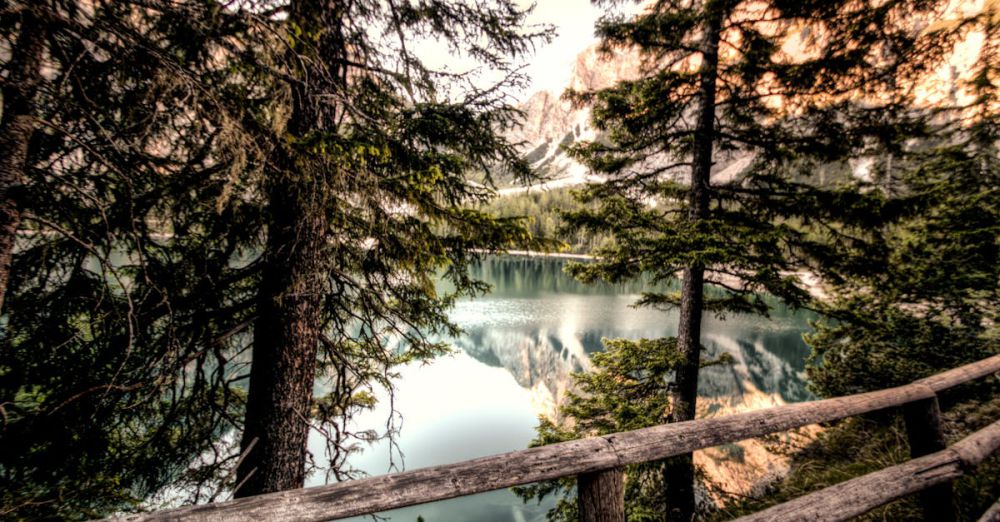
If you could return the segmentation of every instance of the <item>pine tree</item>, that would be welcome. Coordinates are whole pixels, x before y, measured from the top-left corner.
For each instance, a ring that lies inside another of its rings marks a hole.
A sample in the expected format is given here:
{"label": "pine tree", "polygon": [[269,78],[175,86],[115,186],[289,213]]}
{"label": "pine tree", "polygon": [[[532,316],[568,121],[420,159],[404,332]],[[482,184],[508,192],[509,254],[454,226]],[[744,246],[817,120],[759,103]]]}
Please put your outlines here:
{"label": "pine tree", "polygon": [[0,337],[0,446],[0,501],[4,515],[31,518],[94,518],[122,509],[135,509],[144,499],[170,484],[178,486],[216,481],[227,460],[198,458],[219,450],[216,444],[239,407],[239,391],[230,385],[234,370],[225,363],[237,353],[219,343],[245,319],[246,308],[237,308],[225,316],[202,311],[231,305],[241,291],[238,283],[220,289],[233,256],[232,241],[202,241],[206,230],[246,231],[220,225],[227,219],[246,222],[245,210],[216,212],[239,162],[227,153],[240,134],[232,122],[242,118],[219,101],[233,85],[231,71],[214,50],[237,36],[249,42],[242,18],[219,9],[215,2],[46,1],[0,3],[0,26],[11,60],[4,62],[4,193],[9,219],[1,242],[10,261]]}
{"label": "pine tree", "polygon": [[[602,279],[616,281],[646,272],[659,281],[682,274],[679,295],[647,294],[639,305],[680,308],[677,343],[685,362],[675,373],[669,419],[674,422],[690,420],[695,416],[702,313],[767,313],[761,292],[774,294],[793,306],[804,305],[810,297],[796,274],[805,269],[824,275],[834,263],[847,272],[867,269],[840,262],[849,251],[859,260],[875,246],[861,239],[866,225],[886,210],[879,192],[861,189],[862,181],[849,179],[831,188],[809,179],[810,172],[864,152],[900,146],[902,137],[921,133],[923,123],[910,112],[912,81],[938,62],[954,31],[925,29],[941,7],[937,2],[746,2],[711,0],[700,2],[655,1],[636,17],[606,16],[597,27],[605,53],[631,49],[641,54],[645,66],[640,77],[600,91],[566,93],[577,104],[591,104],[593,123],[607,138],[577,147],[572,152],[592,169],[609,177],[608,183],[589,187],[581,194],[585,202],[600,202],[600,210],[571,213],[570,220],[581,229],[614,234],[614,245],[598,250],[599,263],[575,266],[574,273],[585,280]],[[689,521],[695,509],[691,455],[670,459],[665,472],[668,519]],[[750,166],[730,179],[718,179],[712,165],[728,157],[751,157]],[[705,297],[706,283],[724,289],[722,297]]]}
{"label": "pine tree", "polygon": [[[471,74],[434,72],[423,67],[407,46],[422,35],[437,35],[494,70],[504,71],[544,33],[522,30],[523,13],[505,2],[488,9],[447,2],[413,5],[356,2],[340,5],[150,1],[52,2],[3,4],[4,39],[14,42],[27,12],[47,15],[39,87],[33,101],[33,130],[17,192],[20,223],[10,271],[0,365],[0,402],[4,415],[2,478],[5,511],[25,516],[91,517],[140,506],[143,500],[169,485],[196,501],[211,500],[242,482],[238,494],[299,486],[307,468],[304,434],[312,426],[328,435],[330,471],[346,479],[345,459],[353,443],[373,435],[351,433],[346,419],[371,404],[371,387],[392,387],[393,367],[447,350],[434,336],[455,331],[445,313],[456,297],[486,289],[465,270],[481,249],[494,250],[528,239],[520,222],[472,210],[490,197],[489,174],[528,176],[513,147],[497,134],[517,118],[504,99],[516,73],[491,89],[477,88]],[[433,282],[442,272],[456,290],[439,294]],[[319,378],[332,392],[313,401],[313,384]],[[487,186],[466,180],[473,170],[487,173]],[[245,452],[235,448],[240,430],[247,431]]]}
{"label": "pine tree", "polygon": [[[532,33],[522,30],[525,13],[506,1],[486,6],[452,2],[409,3],[387,2],[318,3],[293,0],[286,8],[287,17],[266,20],[282,34],[282,41],[269,56],[278,72],[271,76],[282,95],[259,126],[269,150],[262,185],[266,239],[259,262],[248,400],[241,446],[244,456],[237,471],[238,497],[301,487],[307,471],[306,439],[310,428],[333,429],[328,435],[331,470],[339,476],[347,450],[347,420],[359,403],[358,396],[374,381],[391,388],[392,366],[441,354],[447,347],[428,336],[453,331],[444,312],[456,296],[483,291],[483,285],[467,277],[467,266],[480,250],[496,251],[528,237],[517,220],[495,218],[471,208],[489,198],[493,191],[466,179],[473,170],[490,173],[505,169],[522,178],[529,174],[514,147],[498,135],[517,115],[503,100],[508,81],[488,89],[479,88],[462,75],[452,78],[424,67],[410,46],[420,38],[435,38],[515,80],[509,60],[524,54],[544,32]],[[441,267],[456,289],[453,294],[437,295],[433,280]],[[330,396],[312,400],[316,377],[332,379]],[[270,75],[263,61],[252,65]]]}

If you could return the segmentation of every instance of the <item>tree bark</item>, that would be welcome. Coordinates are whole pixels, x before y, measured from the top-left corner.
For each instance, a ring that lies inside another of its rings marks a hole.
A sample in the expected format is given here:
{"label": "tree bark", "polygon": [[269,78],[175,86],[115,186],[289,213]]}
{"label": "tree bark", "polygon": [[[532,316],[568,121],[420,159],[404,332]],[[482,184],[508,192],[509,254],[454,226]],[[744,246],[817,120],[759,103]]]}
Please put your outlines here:
{"label": "tree bark", "polygon": [[[937,397],[909,403],[902,408],[910,449],[911,458],[918,458],[944,450],[947,446],[942,423],[939,403]],[[938,522],[948,522],[957,520],[957,511],[951,482],[945,482],[921,491],[918,497],[926,520],[932,520]]]}
{"label": "tree bark", "polygon": [[614,469],[591,473],[585,473],[577,476],[579,522],[625,522],[624,487],[624,473],[622,467]]}
{"label": "tree bark", "polygon": [[[702,61],[700,68],[699,99],[689,194],[688,220],[693,224],[705,219],[709,212],[710,175],[715,134],[714,120],[715,116],[718,51],[722,18],[721,9],[712,3],[707,3],[708,16],[701,48]],[[671,422],[691,421],[695,417],[700,363],[701,333],[704,299],[704,266],[698,262],[685,268],[683,274],[678,332],[678,347],[685,356],[685,363],[677,370],[676,384],[672,394]],[[665,466],[667,520],[688,522],[692,519],[695,511],[694,472],[692,453],[668,459]]]}
{"label": "tree bark", "polygon": [[[262,277],[258,291],[248,399],[240,451],[245,455],[237,471],[235,498],[304,487],[307,445],[319,344],[322,336],[324,291],[327,271],[327,187],[323,182],[329,172],[313,172],[306,162],[299,162],[293,142],[313,132],[322,131],[334,118],[316,103],[315,90],[328,87],[319,82],[292,82],[292,109],[287,129],[290,140],[278,147],[273,162],[277,166],[268,190],[268,237],[263,256]],[[321,13],[308,13],[310,2],[292,2],[289,21],[300,27],[314,27],[327,7],[312,6]],[[308,77],[310,71],[298,70],[297,74]],[[298,63],[297,57],[292,56],[288,63]]]}
{"label": "tree bark", "polygon": [[312,207],[300,184],[277,184],[271,191],[269,228],[262,279],[257,297],[258,314],[255,321],[249,389],[241,447],[246,455],[237,471],[238,489],[233,496],[240,497],[304,487],[307,440],[322,321],[322,252],[325,230],[324,213]]}
{"label": "tree bark", "polygon": [[44,50],[44,26],[32,9],[26,9],[23,13],[18,37],[11,52],[10,73],[2,88],[3,102],[3,114],[0,120],[0,312],[2,312],[9,278],[12,258],[16,240],[16,233],[21,221],[21,207],[18,193],[27,179],[26,166],[28,147],[35,130],[34,112],[36,103],[35,98],[41,76],[41,66]]}

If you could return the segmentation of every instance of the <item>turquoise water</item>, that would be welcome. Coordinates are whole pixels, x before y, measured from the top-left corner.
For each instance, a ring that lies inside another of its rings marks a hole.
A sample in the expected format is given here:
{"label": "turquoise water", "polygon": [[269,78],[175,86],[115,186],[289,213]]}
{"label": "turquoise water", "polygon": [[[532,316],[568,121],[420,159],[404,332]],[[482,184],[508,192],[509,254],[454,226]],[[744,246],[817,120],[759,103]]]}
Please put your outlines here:
{"label": "turquoise water", "polygon": [[[352,465],[374,476],[390,471],[390,455],[397,468],[415,469],[525,448],[533,436],[539,415],[551,413],[569,382],[570,373],[588,368],[590,354],[602,349],[601,338],[670,336],[676,333],[677,313],[630,307],[649,286],[641,281],[622,285],[584,285],[564,274],[565,260],[533,257],[489,257],[473,269],[474,275],[493,285],[493,293],[458,302],[450,317],[466,332],[452,341],[457,351],[428,365],[403,368],[394,401],[401,427],[395,452],[383,441],[367,447],[351,459]],[[713,408],[737,408],[764,394],[776,403],[801,401],[809,398],[802,375],[808,350],[801,337],[809,328],[810,314],[775,305],[770,318],[730,315],[725,321],[706,316],[703,326],[703,341],[712,356],[727,351],[737,362],[732,366],[703,369],[699,395],[713,401]],[[397,510],[384,514],[393,520],[414,521],[420,515],[427,521],[543,521],[550,503],[525,505],[508,491],[504,490]],[[384,396],[381,406],[357,419],[357,427],[384,430],[390,410]],[[319,474],[308,485],[323,483]],[[320,440],[311,446],[319,454]]]}

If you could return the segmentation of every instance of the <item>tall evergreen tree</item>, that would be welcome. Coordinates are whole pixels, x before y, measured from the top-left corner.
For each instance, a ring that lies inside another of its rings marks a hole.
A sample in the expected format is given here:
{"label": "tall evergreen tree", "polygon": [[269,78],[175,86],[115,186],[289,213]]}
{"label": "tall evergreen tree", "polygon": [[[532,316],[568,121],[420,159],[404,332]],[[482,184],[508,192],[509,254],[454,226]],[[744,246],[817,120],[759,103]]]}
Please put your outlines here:
{"label": "tall evergreen tree", "polygon": [[[527,237],[517,220],[499,220],[470,207],[491,197],[491,190],[466,180],[471,171],[505,169],[522,178],[529,176],[514,147],[497,134],[514,122],[515,112],[503,101],[513,75],[510,60],[525,54],[544,32],[528,33],[522,28],[526,13],[507,1],[472,5],[460,2],[292,2],[282,8],[286,17],[267,20],[284,36],[273,58],[281,103],[271,107],[261,128],[269,149],[262,185],[266,234],[255,301],[252,363],[236,493],[239,497],[303,486],[306,471],[306,441],[310,428],[337,428],[329,437],[332,467],[336,473],[344,459],[344,430],[357,390],[375,380],[390,388],[392,366],[432,356],[447,349],[428,336],[453,331],[444,312],[456,296],[484,290],[466,275],[474,251],[501,249]],[[421,39],[438,39],[508,79],[485,90],[463,75],[453,76],[426,68],[412,48]],[[317,403],[313,399],[314,382],[333,373],[332,393]],[[441,267],[456,289],[453,294],[437,295],[433,280]]]}
{"label": "tall evergreen tree", "polygon": [[240,407],[228,362],[237,349],[221,344],[245,320],[246,308],[235,307],[224,316],[215,311],[238,301],[240,284],[224,287],[236,240],[219,233],[205,241],[211,230],[246,232],[220,223],[253,220],[243,205],[216,211],[234,175],[244,171],[229,153],[237,141],[244,156],[253,143],[239,138],[240,104],[222,104],[235,78],[216,50],[238,36],[248,44],[247,25],[212,2],[46,0],[0,3],[4,58],[4,123],[4,154],[9,225],[3,232],[11,261],[0,335],[0,446],[0,501],[4,515],[31,518],[94,518],[118,509],[133,509],[148,496],[187,474],[193,484],[212,476],[226,461],[207,458],[208,467],[199,467],[198,456],[218,450],[216,441]]}
{"label": "tall evergreen tree", "polygon": [[[3,36],[13,48],[28,13],[46,15],[42,70],[29,121],[33,124],[17,195],[20,220],[1,337],[0,405],[4,414],[2,477],[5,511],[30,516],[94,517],[118,509],[140,508],[142,500],[163,487],[191,485],[192,500],[205,500],[239,484],[238,494],[300,486],[306,470],[305,436],[310,426],[328,435],[331,470],[340,475],[352,438],[346,418],[371,403],[366,388],[392,385],[393,367],[446,350],[432,336],[453,331],[445,312],[457,296],[484,290],[465,270],[481,249],[494,250],[527,238],[519,222],[468,209],[492,196],[490,188],[465,180],[471,170],[529,175],[512,146],[497,135],[517,114],[505,104],[505,88],[520,78],[513,73],[493,88],[480,89],[472,75],[424,69],[409,46],[421,38],[439,37],[495,71],[510,73],[510,59],[527,51],[538,36],[520,27],[525,14],[504,1],[488,8],[457,3],[241,3],[149,1],[3,3]],[[456,290],[439,295],[433,283],[441,270]],[[242,429],[246,409],[245,451],[235,451],[232,434]],[[314,402],[312,394],[317,377],[332,391]],[[8,77],[22,62],[4,62]],[[228,475],[241,453],[243,465]]]}
{"label": "tall evergreen tree", "polygon": [[[908,111],[913,80],[938,62],[952,31],[925,29],[944,7],[933,1],[851,2],[853,3],[710,0],[696,2],[656,1],[635,17],[607,16],[596,27],[605,52],[638,51],[646,63],[641,77],[599,91],[567,93],[576,103],[593,105],[592,122],[607,138],[575,148],[572,152],[595,171],[609,176],[608,182],[585,189],[582,198],[601,203],[601,209],[571,214],[576,227],[615,234],[616,244],[597,252],[600,262],[573,268],[578,277],[616,281],[646,272],[661,280],[681,274],[681,291],[678,295],[645,294],[639,305],[681,308],[676,347],[685,359],[675,373],[669,417],[674,423],[695,417],[703,313],[767,313],[759,293],[769,292],[796,306],[808,302],[808,292],[796,274],[805,269],[822,274],[846,253],[870,247],[857,236],[883,207],[879,193],[860,189],[857,178],[831,188],[808,178],[812,170],[873,149],[898,146],[902,137],[923,131]],[[690,520],[695,509],[691,455],[669,459],[664,469],[669,520]],[[717,177],[712,166],[723,157],[751,157],[750,167],[724,180]],[[712,283],[725,291],[721,297],[706,298],[704,286]],[[864,266],[844,266],[844,270],[865,270]]]}

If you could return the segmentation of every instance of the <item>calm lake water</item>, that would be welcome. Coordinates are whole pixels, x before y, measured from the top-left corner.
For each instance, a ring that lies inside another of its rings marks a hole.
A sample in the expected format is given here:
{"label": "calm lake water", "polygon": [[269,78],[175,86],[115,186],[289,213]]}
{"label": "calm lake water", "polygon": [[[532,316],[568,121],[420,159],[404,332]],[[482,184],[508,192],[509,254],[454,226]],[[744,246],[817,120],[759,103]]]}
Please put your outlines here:
{"label": "calm lake water", "polygon": [[[569,383],[569,373],[589,368],[589,355],[602,349],[601,338],[651,338],[676,335],[677,313],[630,307],[649,286],[641,282],[619,285],[583,285],[564,273],[565,260],[533,257],[489,257],[473,269],[474,275],[494,285],[492,294],[459,302],[450,316],[466,333],[453,341],[457,352],[427,365],[406,367],[401,372],[395,402],[402,428],[397,443],[407,470],[526,448],[533,436],[539,415],[551,415]],[[712,356],[727,352],[734,357],[736,365],[703,369],[699,391],[707,408],[700,415],[722,414],[742,409],[809,399],[802,376],[808,349],[800,336],[809,329],[810,314],[792,311],[779,305],[772,310],[771,318],[731,315],[724,321],[706,316],[703,328],[703,341]],[[489,521],[543,521],[552,501],[526,505],[506,489],[494,492],[386,512],[393,521],[415,521],[419,515],[428,522],[476,520]],[[381,441],[352,458],[352,465],[374,476],[390,471],[390,447]],[[358,427],[384,431],[389,412],[385,399],[380,407],[357,418]],[[322,455],[319,439],[312,441],[313,452]],[[318,474],[307,485],[319,485],[324,479]]]}

